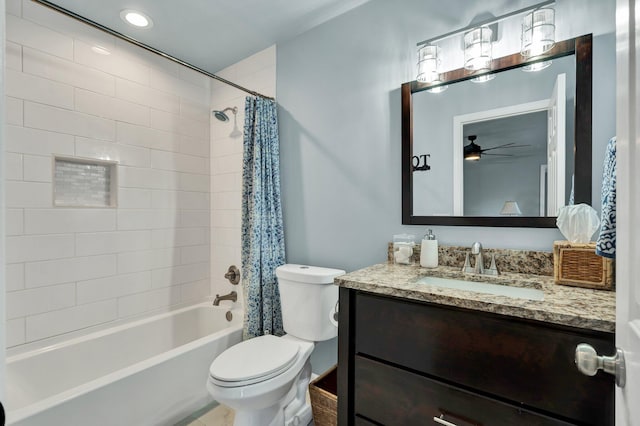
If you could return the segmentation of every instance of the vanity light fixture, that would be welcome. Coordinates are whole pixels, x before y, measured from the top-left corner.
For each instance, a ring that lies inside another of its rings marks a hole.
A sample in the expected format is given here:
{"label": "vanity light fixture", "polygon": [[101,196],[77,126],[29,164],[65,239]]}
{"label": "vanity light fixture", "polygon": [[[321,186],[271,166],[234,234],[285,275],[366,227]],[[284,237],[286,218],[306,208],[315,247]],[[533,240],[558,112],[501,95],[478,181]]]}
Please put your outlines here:
{"label": "vanity light fixture", "polygon": [[513,216],[521,216],[522,212],[519,207],[518,203],[515,201],[505,201],[505,202],[500,212],[500,215]]}
{"label": "vanity light fixture", "polygon": [[[521,53],[524,57],[531,58],[541,55],[552,49],[555,44],[555,10],[550,7],[544,7],[535,9],[525,15],[522,22],[521,47]],[[542,70],[551,65],[552,61],[548,60],[524,66],[522,69],[525,72],[534,72]]]}
{"label": "vanity light fixture", "polygon": [[544,61],[535,63],[522,67],[523,72],[534,72],[542,70],[548,67],[552,64],[552,60],[547,60],[549,61]]}
{"label": "vanity light fixture", "polygon": [[139,11],[134,10],[130,9],[125,9],[120,12],[120,16],[123,20],[129,24],[138,28],[142,28],[147,29],[153,27],[153,22],[151,18],[147,15]]}
{"label": "vanity light fixture", "polygon": [[492,39],[493,33],[492,29],[487,26],[483,26],[472,29],[464,34],[464,68],[470,71],[476,72],[489,70],[491,66],[492,56]]}
{"label": "vanity light fixture", "polygon": [[[418,46],[418,73],[416,79],[418,82],[425,83],[429,83],[433,85],[441,83],[439,72],[440,64],[440,49],[437,45],[429,44]],[[448,89],[448,85],[440,85],[425,90],[430,93],[441,93]]]}
{"label": "vanity light fixture", "polygon": [[418,47],[418,61],[417,65],[418,69],[416,80],[423,83],[433,83],[439,79],[439,75],[438,71],[440,63],[439,54],[440,50],[438,46],[429,44]]}
{"label": "vanity light fixture", "polygon": [[[468,26],[417,43],[418,56],[416,80],[420,83],[434,84],[440,80],[440,75],[444,72],[441,68],[442,53],[436,43],[449,38],[462,36],[464,60],[463,67],[467,72],[468,77],[472,82],[479,83],[489,81],[496,76],[492,74],[480,75],[491,70],[493,59],[493,43],[498,41],[498,23],[513,18],[522,19],[521,34],[521,53],[525,58],[534,60],[539,56],[549,52],[555,46],[555,12],[553,6],[557,0],[545,0],[536,4],[507,13],[503,15],[475,22]],[[540,61],[523,67],[523,71],[536,71],[549,67],[551,61]],[[504,34],[500,37],[505,38],[517,37],[517,34]],[[427,88],[423,89],[432,92],[444,91],[434,86],[433,90]]]}
{"label": "vanity light fixture", "polygon": [[[431,93],[441,93],[448,89],[450,87],[447,85],[439,85],[441,86],[436,86],[425,90],[428,92]],[[441,83],[441,81],[439,80],[437,80],[431,83],[437,84],[435,83]]]}
{"label": "vanity light fixture", "polygon": [[555,43],[555,10],[550,7],[541,7],[531,11],[524,16],[522,23],[521,46],[521,54],[527,58],[533,58],[546,53],[554,47]]}
{"label": "vanity light fixture", "polygon": [[495,74],[487,74],[479,76],[478,76],[471,79],[471,82],[476,83],[482,83],[490,81],[494,79],[495,78]]}

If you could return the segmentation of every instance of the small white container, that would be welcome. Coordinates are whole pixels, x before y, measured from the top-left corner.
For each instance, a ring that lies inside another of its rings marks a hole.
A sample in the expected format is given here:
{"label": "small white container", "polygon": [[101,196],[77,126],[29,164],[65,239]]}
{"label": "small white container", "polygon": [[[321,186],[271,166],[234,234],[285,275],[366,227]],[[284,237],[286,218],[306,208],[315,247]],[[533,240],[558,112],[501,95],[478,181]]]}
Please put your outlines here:
{"label": "small white container", "polygon": [[413,263],[413,254],[415,243],[415,235],[411,234],[398,234],[393,236],[393,255],[395,264],[402,264],[409,265]]}
{"label": "small white container", "polygon": [[420,263],[421,267],[434,268],[438,266],[438,242],[436,238],[431,229],[429,229],[427,234],[424,237],[421,244]]}

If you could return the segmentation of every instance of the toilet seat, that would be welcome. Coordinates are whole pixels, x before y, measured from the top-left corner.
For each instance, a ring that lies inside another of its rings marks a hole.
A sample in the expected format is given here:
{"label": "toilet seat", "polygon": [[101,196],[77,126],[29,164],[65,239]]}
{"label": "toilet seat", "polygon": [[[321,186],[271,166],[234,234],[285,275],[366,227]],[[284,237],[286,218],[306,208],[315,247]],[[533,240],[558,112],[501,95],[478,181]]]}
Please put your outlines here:
{"label": "toilet seat", "polygon": [[293,341],[270,335],[265,335],[242,342],[227,349],[214,360],[210,367],[210,380],[217,385],[223,387],[240,387],[264,381],[279,375],[290,368],[297,360],[300,349],[300,345]]}

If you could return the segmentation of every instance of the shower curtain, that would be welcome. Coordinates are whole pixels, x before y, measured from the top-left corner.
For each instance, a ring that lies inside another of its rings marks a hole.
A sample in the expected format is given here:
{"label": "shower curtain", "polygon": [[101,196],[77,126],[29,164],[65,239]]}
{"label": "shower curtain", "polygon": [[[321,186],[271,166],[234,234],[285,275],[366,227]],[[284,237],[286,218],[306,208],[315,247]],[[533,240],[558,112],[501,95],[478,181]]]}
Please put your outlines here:
{"label": "shower curtain", "polygon": [[278,126],[275,101],[256,97],[247,97],[245,103],[243,166],[242,221],[241,231],[243,286],[245,306],[245,316],[243,336],[246,339],[266,334],[280,335],[284,334],[279,291],[274,269],[285,263],[285,252],[280,191]]}

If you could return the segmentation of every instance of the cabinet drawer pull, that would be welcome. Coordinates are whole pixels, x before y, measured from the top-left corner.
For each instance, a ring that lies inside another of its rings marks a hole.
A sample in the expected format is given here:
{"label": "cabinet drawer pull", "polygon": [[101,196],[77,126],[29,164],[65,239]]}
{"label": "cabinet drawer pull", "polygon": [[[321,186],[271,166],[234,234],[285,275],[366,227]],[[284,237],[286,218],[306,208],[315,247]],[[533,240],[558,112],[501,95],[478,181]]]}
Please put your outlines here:
{"label": "cabinet drawer pull", "polygon": [[444,420],[444,414],[441,414],[440,417],[434,417],[433,420],[435,422],[442,425],[447,426],[457,426],[457,425],[451,422]]}

